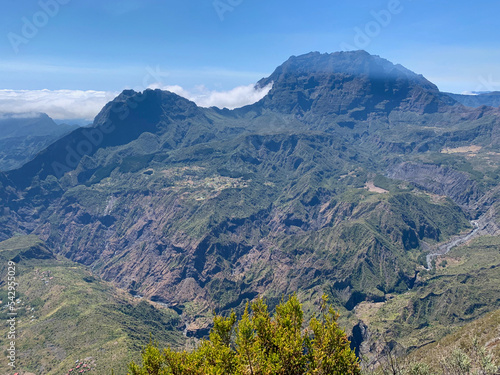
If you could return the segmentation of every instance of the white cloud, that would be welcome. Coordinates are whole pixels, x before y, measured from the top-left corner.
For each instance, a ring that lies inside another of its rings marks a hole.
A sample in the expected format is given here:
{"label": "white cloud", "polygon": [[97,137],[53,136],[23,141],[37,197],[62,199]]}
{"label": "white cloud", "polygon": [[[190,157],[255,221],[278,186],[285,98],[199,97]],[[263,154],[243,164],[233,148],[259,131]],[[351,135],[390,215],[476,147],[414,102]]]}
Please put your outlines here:
{"label": "white cloud", "polygon": [[[82,119],[91,121],[107,103],[115,98],[120,93],[103,91],[59,90],[14,90],[2,89],[0,93],[0,113],[23,114],[30,113],[34,115],[38,113],[46,113],[52,118],[58,120],[67,120]],[[271,85],[261,89],[254,85],[240,86],[228,91],[218,91],[210,90],[203,86],[198,86],[191,90],[187,90],[179,86],[163,86],[155,84],[149,88],[159,88],[173,92],[195,102],[198,106],[207,107],[215,106],[221,108],[226,107],[232,109],[255,103],[266,95],[271,90]]]}
{"label": "white cloud", "polygon": [[0,112],[17,114],[26,113],[47,113],[51,118],[60,120],[73,119],[79,119],[92,120],[105,104],[117,96],[117,92],[92,91],[70,90],[0,90]]}
{"label": "white cloud", "polygon": [[0,120],[17,119],[32,119],[41,117],[41,113],[35,112],[30,112],[26,113],[0,113]]}
{"label": "white cloud", "polygon": [[271,84],[263,88],[258,88],[253,84],[244,86],[240,86],[228,91],[220,91],[210,90],[203,86],[197,86],[194,90],[190,91],[185,89],[180,86],[170,86],[158,87],[158,85],[153,85],[152,88],[161,88],[175,93],[188,99],[193,101],[198,105],[202,107],[215,107],[232,109],[241,107],[252,104],[260,100],[269,92],[273,85]]}

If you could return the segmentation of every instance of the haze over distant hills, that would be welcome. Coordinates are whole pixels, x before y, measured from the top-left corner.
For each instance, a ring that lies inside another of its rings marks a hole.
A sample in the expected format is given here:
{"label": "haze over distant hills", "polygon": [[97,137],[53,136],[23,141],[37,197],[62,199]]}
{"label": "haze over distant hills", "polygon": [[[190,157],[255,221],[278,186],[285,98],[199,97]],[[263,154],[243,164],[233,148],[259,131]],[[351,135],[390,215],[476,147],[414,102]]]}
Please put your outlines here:
{"label": "haze over distant hills", "polygon": [[488,93],[481,93],[473,95],[455,94],[445,93],[457,101],[464,105],[471,107],[479,107],[483,105],[487,106],[496,107],[500,107],[500,92],[492,92]]}
{"label": "haze over distant hills", "polygon": [[75,129],[78,126],[63,124],[57,125],[48,115],[41,113],[32,113],[20,114],[4,113],[0,115],[0,170],[4,171],[18,168],[33,158],[38,152],[42,150],[55,140]]}
{"label": "haze over distant hills", "polygon": [[[185,339],[207,335],[212,310],[224,313],[234,309],[241,314],[247,301],[263,294],[273,309],[283,295],[297,292],[309,314],[325,292],[342,314],[343,324],[351,333],[358,351],[375,363],[384,340],[406,352],[442,338],[454,329],[500,308],[498,271],[500,259],[496,246],[500,238],[498,199],[500,188],[500,108],[489,107],[471,108],[440,92],[433,83],[401,66],[362,51],[293,56],[257,85],[274,85],[267,95],[257,103],[233,110],[201,107],[175,94],[162,90],[125,91],[104,107],[90,128],[79,128],[60,138],[19,169],[0,174],[0,200],[1,240],[22,234],[36,236],[57,256],[73,262],[140,300],[151,301],[168,311],[175,333],[184,332]],[[72,349],[62,341],[54,344],[69,353]],[[50,326],[50,311],[39,319]],[[25,344],[32,350],[40,350],[33,344]]]}

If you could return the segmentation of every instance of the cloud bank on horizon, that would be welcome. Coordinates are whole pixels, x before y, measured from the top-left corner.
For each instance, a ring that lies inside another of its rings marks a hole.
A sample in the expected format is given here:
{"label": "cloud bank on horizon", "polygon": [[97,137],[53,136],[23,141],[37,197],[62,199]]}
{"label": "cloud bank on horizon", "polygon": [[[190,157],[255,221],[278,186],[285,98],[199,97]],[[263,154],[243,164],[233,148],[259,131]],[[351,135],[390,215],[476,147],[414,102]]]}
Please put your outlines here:
{"label": "cloud bank on horizon", "polygon": [[11,113],[15,114],[36,113],[47,113],[52,119],[62,120],[79,119],[92,120],[95,116],[106,103],[114,98],[118,94],[114,92],[71,90],[12,90],[4,89],[0,91],[0,113]]}
{"label": "cloud bank on horizon", "polygon": [[[70,120],[81,119],[91,121],[107,103],[115,98],[120,93],[107,91],[57,90],[14,90],[2,89],[0,93],[0,113],[21,114],[44,113],[57,120]],[[163,86],[159,84],[153,84],[148,88],[167,90],[173,92],[190,100],[202,107],[215,107],[232,109],[255,103],[264,97],[271,90],[271,85],[261,88],[257,87],[253,84],[244,86],[240,86],[228,91],[220,91],[210,90],[203,86],[199,86],[192,90],[187,90],[179,86]]]}

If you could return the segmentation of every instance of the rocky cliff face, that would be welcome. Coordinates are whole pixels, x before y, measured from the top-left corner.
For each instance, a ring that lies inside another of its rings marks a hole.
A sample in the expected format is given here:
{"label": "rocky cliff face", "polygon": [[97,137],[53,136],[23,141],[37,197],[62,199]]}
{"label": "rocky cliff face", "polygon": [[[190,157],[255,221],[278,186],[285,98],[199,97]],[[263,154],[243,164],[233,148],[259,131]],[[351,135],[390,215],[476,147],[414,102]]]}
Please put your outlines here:
{"label": "rocky cliff face", "polygon": [[476,181],[473,180],[470,175],[464,172],[459,172],[449,168],[428,164],[403,163],[392,168],[388,172],[388,177],[396,179],[410,181],[426,190],[438,195],[449,197],[464,208],[471,208],[484,194],[481,190]]}
{"label": "rocky cliff face", "polygon": [[265,108],[271,108],[284,113],[295,113],[301,115],[311,112],[321,116],[349,114],[356,120],[366,120],[368,115],[387,114],[396,109],[421,113],[432,113],[447,110],[449,105],[453,105],[455,101],[448,97],[441,97],[436,86],[424,78],[399,65],[394,65],[388,61],[377,56],[372,56],[362,50],[357,52],[341,52],[333,54],[312,53],[297,57],[292,57],[275,71],[271,76],[260,81],[257,85],[264,87],[273,83],[273,88],[261,103]]}

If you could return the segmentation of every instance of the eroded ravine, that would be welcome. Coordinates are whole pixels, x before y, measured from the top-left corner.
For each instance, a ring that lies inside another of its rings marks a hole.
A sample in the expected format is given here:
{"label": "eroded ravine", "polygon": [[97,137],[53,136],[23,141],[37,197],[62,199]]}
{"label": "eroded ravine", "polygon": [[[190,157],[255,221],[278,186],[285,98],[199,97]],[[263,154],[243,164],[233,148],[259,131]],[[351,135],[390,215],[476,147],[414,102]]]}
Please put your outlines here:
{"label": "eroded ravine", "polygon": [[475,227],[472,231],[465,235],[455,237],[445,243],[440,245],[431,253],[426,256],[427,268],[429,271],[432,267],[432,262],[433,258],[447,254],[450,250],[457,246],[461,245],[476,237],[480,235],[481,228],[480,223],[479,225],[480,220],[475,220],[470,223]]}

